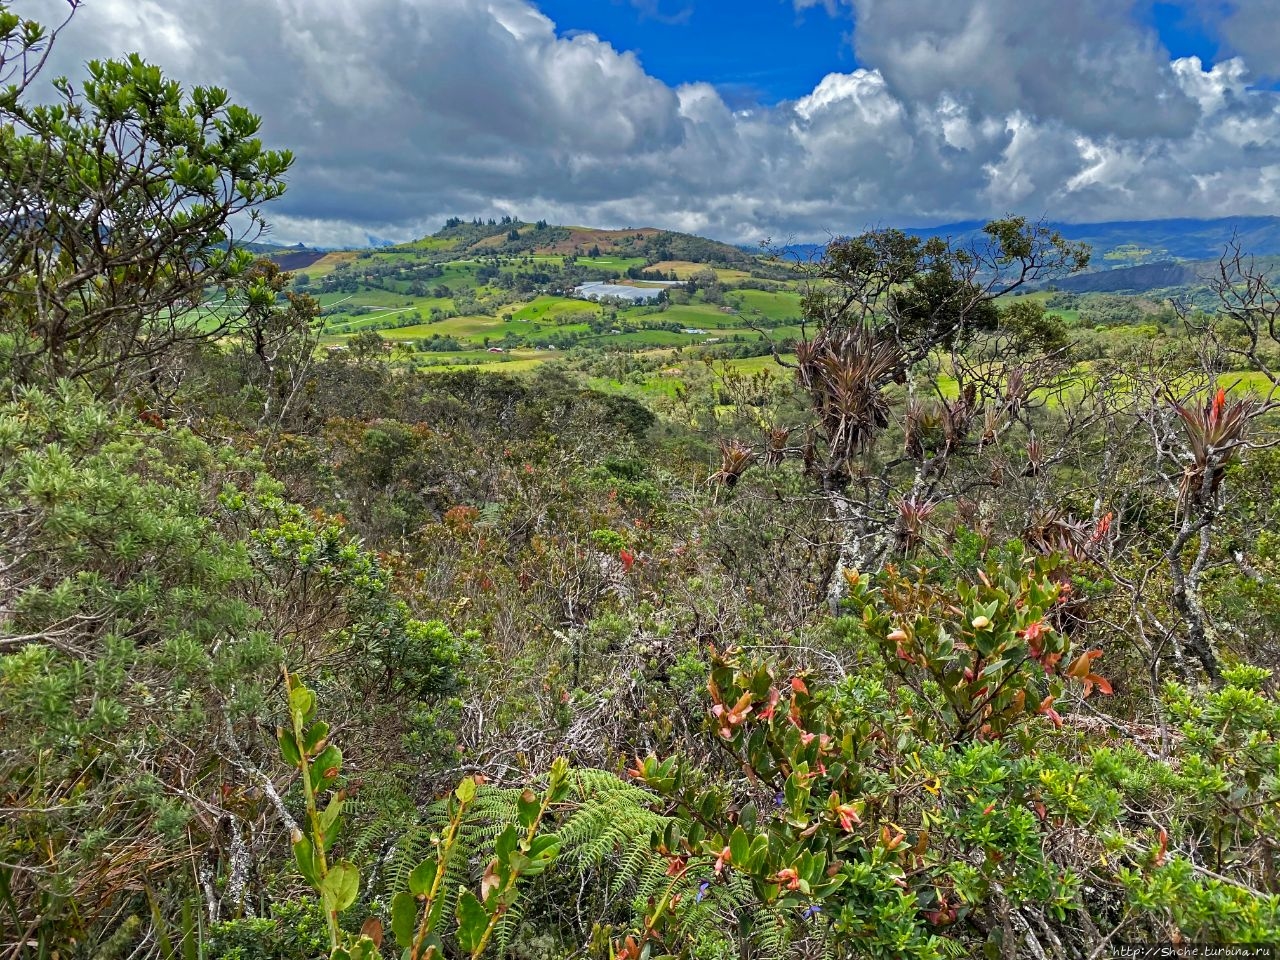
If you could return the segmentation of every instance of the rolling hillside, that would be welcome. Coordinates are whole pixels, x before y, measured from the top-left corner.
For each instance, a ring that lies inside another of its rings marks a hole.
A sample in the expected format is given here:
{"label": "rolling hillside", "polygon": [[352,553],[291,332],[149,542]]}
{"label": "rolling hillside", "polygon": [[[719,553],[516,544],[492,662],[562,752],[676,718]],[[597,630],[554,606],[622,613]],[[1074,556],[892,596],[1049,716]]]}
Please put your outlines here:
{"label": "rolling hillside", "polygon": [[[428,237],[395,247],[327,252],[298,247],[278,249],[272,256],[295,275],[295,287],[316,297],[323,308],[323,345],[341,351],[359,334],[378,333],[387,348],[420,368],[450,369],[481,364],[515,371],[576,351],[670,358],[719,359],[748,364],[765,359],[776,345],[785,352],[801,334],[800,270],[713,240],[649,228],[606,230],[515,221],[452,221]],[[1093,331],[1129,328],[1152,323],[1168,297],[1190,295],[1195,302],[1211,307],[1202,279],[1217,261],[1162,261],[1061,278],[1042,292],[1027,292],[1063,317],[1069,328]],[[658,303],[632,304],[609,298],[599,302],[575,294],[579,287],[592,283],[619,284],[662,291]]]}
{"label": "rolling hillside", "polygon": [[[801,301],[795,290],[796,272],[715,240],[651,228],[608,230],[515,221],[451,221],[434,234],[397,247],[327,252],[298,248],[279,249],[271,255],[281,266],[295,272],[295,288],[315,296],[322,306],[324,346],[337,351],[356,335],[373,331],[418,366],[447,367],[478,364],[529,365],[577,348],[630,352],[681,351],[727,359],[769,354],[772,340],[785,342],[797,334]],[[660,292],[659,303],[630,304],[605,296],[600,303],[574,294],[581,285],[604,282]]]}
{"label": "rolling hillside", "polygon": [[637,258],[651,264],[663,261],[685,261],[726,267],[749,266],[755,262],[755,257],[732,245],[691,235],[648,227],[608,230],[576,226],[552,226],[543,221],[530,223],[503,218],[499,221],[464,221],[455,218],[429,237],[390,250],[428,251],[442,258],[484,255],[512,256],[526,254]]}

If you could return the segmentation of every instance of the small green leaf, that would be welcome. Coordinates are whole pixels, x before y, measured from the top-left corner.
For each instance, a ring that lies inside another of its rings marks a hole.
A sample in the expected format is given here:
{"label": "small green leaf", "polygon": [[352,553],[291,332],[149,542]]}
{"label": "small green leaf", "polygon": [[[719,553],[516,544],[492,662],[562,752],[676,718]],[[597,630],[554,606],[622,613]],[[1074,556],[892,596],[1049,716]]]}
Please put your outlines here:
{"label": "small green leaf", "polygon": [[359,890],[359,871],[350,861],[342,861],[330,868],[321,885],[321,894],[327,909],[341,913],[354,903]]}
{"label": "small green leaf", "polygon": [[304,744],[309,755],[314,754],[321,742],[327,738],[329,731],[329,726],[327,722],[322,721],[318,721],[309,728],[304,737]]}
{"label": "small green leaf", "polygon": [[731,863],[738,867],[745,869],[750,859],[751,842],[742,828],[738,826],[734,830],[729,839],[729,845],[731,856]]}
{"label": "small green leaf", "polygon": [[428,858],[415,867],[409,876],[408,889],[415,896],[422,896],[429,893],[434,882],[437,870],[437,861],[432,858]]}
{"label": "small green leaf", "polygon": [[465,953],[471,953],[478,947],[489,924],[490,917],[484,907],[470,890],[464,890],[459,897],[456,915],[459,924],[457,935],[459,945]]}
{"label": "small green leaf", "polygon": [[306,686],[299,685],[291,690],[289,696],[290,709],[295,714],[301,716],[304,720],[309,717],[314,708],[315,702],[314,694]]}
{"label": "small green leaf", "polygon": [[392,901],[391,916],[392,930],[397,942],[401,947],[408,948],[412,945],[418,918],[418,901],[412,892],[403,891],[395,895]]}
{"label": "small green leaf", "polygon": [[519,823],[526,829],[532,827],[541,808],[541,802],[538,796],[531,790],[525,789],[517,801]]}
{"label": "small green leaf", "polygon": [[461,781],[454,794],[463,805],[470,803],[474,798],[476,793],[476,783],[473,778],[467,777]]}
{"label": "small green leaf", "polygon": [[292,845],[295,857],[300,873],[314,888],[319,889],[320,884],[314,856],[313,846],[308,837],[299,831],[296,835]]}
{"label": "small green leaf", "polygon": [[530,858],[536,860],[553,858],[558,853],[561,843],[560,838],[555,834],[546,834],[535,837],[532,841],[527,852]]}
{"label": "small green leaf", "polygon": [[985,678],[996,674],[1009,665],[1009,659],[1001,659],[988,664],[982,671],[981,676]]}
{"label": "small green leaf", "polygon": [[510,855],[516,848],[518,837],[517,829],[514,824],[509,824],[497,838],[494,849],[495,855],[501,864],[509,862]]}
{"label": "small green leaf", "polygon": [[319,819],[321,828],[328,837],[337,833],[336,826],[345,802],[342,794],[338,793],[332,797],[328,805],[320,814]]}
{"label": "small green leaf", "polygon": [[278,740],[281,754],[286,763],[296,768],[301,766],[301,756],[293,732],[282,728],[278,732]]}
{"label": "small green leaf", "polygon": [[338,776],[341,770],[342,754],[340,750],[336,745],[331,743],[313,760],[313,766],[316,790],[323,789],[332,783]]}

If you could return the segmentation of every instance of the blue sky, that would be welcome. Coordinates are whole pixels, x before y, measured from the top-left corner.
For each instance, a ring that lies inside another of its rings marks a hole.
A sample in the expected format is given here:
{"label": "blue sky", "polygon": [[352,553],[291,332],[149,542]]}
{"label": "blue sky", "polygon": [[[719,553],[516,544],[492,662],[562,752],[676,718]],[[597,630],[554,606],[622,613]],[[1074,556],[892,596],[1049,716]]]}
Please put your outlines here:
{"label": "blue sky", "polygon": [[797,11],[791,0],[752,0],[745,2],[694,0],[539,0],[538,7],[556,23],[562,36],[580,31],[593,33],[619,50],[636,52],[647,72],[671,85],[703,81],[715,84],[736,106],[756,102],[771,104],[809,94],[827,73],[850,71],[857,65],[850,40],[852,22],[846,17],[832,18],[823,6]]}
{"label": "blue sky", "polygon": [[1159,2],[1153,4],[1148,15],[1148,22],[1156,28],[1161,40],[1168,49],[1172,57],[1197,56],[1205,63],[1213,62],[1218,56],[1219,45],[1208,29],[1205,19],[1196,13],[1193,6],[1176,3]]}

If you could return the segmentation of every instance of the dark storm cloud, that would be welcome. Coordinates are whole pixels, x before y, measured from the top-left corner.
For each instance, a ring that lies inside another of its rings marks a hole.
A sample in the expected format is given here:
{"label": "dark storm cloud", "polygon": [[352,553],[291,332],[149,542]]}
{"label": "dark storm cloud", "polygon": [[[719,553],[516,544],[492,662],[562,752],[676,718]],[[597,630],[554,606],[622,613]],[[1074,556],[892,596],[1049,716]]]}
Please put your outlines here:
{"label": "dark storm cloud", "polygon": [[[1251,53],[1209,67],[1192,58],[1173,61],[1126,6],[1097,0],[956,0],[941,23],[936,3],[922,0],[801,0],[797,6],[827,5],[837,16],[855,15],[859,71],[829,75],[807,96],[772,108],[732,109],[710,83],[672,88],[646,74],[636,58],[588,34],[566,36],[525,0],[89,0],[58,43],[55,67],[75,77],[81,60],[136,49],[186,83],[219,83],[264,117],[264,136],[299,154],[288,196],[268,211],[279,238],[331,244],[362,243],[369,234],[402,240],[433,229],[446,215],[502,214],[606,226],[653,224],[749,241],[766,235],[812,237],[884,222],[931,222],[1019,211],[1073,219],[1280,212],[1280,96],[1249,87]],[[62,0],[17,0],[17,11],[54,19]],[[666,15],[685,6],[668,2],[653,7]]]}

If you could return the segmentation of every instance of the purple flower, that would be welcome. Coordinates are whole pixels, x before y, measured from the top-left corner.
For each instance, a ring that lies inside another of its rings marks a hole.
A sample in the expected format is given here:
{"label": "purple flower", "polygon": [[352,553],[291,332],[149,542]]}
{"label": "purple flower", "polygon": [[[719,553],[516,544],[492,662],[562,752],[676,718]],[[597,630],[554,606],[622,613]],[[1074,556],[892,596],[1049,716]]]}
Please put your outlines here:
{"label": "purple flower", "polygon": [[696,902],[701,902],[704,898],[710,886],[709,881],[704,881],[699,884],[698,891],[695,898]]}
{"label": "purple flower", "polygon": [[805,919],[812,919],[820,913],[821,913],[821,906],[815,903],[808,906],[803,914]]}

